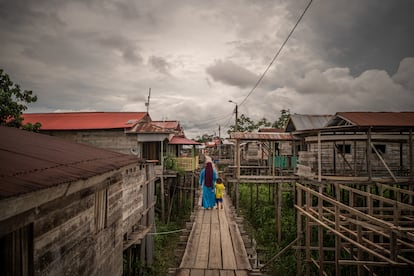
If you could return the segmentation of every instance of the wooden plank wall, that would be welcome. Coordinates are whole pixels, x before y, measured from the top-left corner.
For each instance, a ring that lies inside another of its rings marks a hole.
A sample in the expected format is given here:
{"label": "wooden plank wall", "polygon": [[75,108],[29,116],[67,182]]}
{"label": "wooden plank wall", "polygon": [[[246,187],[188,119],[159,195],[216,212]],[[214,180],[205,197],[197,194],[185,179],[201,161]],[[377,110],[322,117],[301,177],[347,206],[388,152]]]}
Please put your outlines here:
{"label": "wooden plank wall", "polygon": [[[22,205],[23,212],[13,211],[13,215],[0,221],[2,244],[10,235],[5,234],[17,232],[23,227],[30,226],[29,243],[33,245],[33,263],[31,268],[35,275],[122,275],[123,263],[123,237],[126,232],[133,228],[133,225],[139,225],[144,210],[142,188],[147,183],[155,183],[146,179],[145,165],[131,165],[119,170],[113,171],[69,185],[65,184],[67,193],[62,196],[54,196],[53,191],[61,192],[57,186],[49,190],[51,200],[36,205],[36,201],[40,198],[37,194],[44,194],[44,191],[36,192],[29,196],[24,195],[27,206],[35,206],[28,210]],[[146,215],[151,214],[151,219],[145,221],[149,223],[153,222],[153,214],[147,210]],[[21,202],[18,196],[14,201]],[[154,192],[153,186],[148,192]],[[148,199],[153,202],[154,197]]]}

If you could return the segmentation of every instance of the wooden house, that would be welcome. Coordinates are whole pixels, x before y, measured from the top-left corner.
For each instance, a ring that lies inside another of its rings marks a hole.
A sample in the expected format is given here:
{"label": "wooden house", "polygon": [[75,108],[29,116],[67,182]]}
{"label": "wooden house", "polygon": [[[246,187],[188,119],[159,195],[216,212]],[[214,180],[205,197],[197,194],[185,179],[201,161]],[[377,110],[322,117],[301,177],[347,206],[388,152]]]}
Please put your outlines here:
{"label": "wooden house", "polygon": [[[183,145],[196,145],[199,144],[185,137],[184,130],[178,121],[153,121],[147,112],[74,112],[72,113],[43,113],[23,114],[24,123],[41,123],[40,132],[46,134],[72,140],[76,142],[92,145],[101,148],[127,154],[135,155],[146,160],[151,160],[159,167],[163,165],[164,159],[168,157],[179,158],[181,150]],[[198,161],[192,158],[192,167],[198,167]],[[189,162],[186,159],[184,163]]]}
{"label": "wooden house", "polygon": [[299,158],[302,168],[316,175],[333,176],[337,175],[358,177],[389,177],[396,182],[398,176],[406,176],[413,166],[412,131],[414,127],[414,112],[338,112],[322,127],[310,129],[293,131],[294,136],[301,137],[304,146]]}
{"label": "wooden house", "polygon": [[137,139],[136,135],[129,135],[128,132],[139,124],[144,124],[151,121],[149,114],[145,112],[72,112],[70,113],[41,113],[23,114],[22,116],[24,119],[23,123],[41,123],[40,133],[51,135],[71,140],[80,143],[92,145],[96,147],[114,151],[126,154],[133,154],[145,159],[152,159],[146,156],[139,149],[143,147],[138,145]]}
{"label": "wooden house", "polygon": [[184,145],[188,145],[195,146],[200,144],[185,137],[184,130],[178,121],[151,121],[149,122],[141,123],[136,125],[127,131],[128,135],[135,134],[137,138],[139,148],[138,152],[142,152],[142,156],[149,160],[158,160],[157,165],[161,166],[159,170],[164,167],[164,161],[167,159],[173,160],[179,164],[184,169],[188,171],[192,171],[198,167],[198,157],[194,156],[194,149],[191,156],[180,156]]}
{"label": "wooden house", "polygon": [[101,149],[55,137],[20,130],[12,128],[0,127],[0,217],[0,265],[3,275],[123,275],[123,266],[127,268],[133,266],[127,258],[125,263],[122,255],[135,250],[141,258],[140,262],[152,264],[152,237],[146,234],[153,231],[154,217],[154,185],[155,177],[152,165],[137,157]]}

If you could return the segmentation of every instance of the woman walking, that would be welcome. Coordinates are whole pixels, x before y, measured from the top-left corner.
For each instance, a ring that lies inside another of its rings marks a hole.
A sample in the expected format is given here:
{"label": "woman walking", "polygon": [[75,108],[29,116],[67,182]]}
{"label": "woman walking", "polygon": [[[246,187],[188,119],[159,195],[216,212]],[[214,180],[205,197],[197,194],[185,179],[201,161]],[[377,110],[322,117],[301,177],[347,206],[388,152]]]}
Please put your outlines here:
{"label": "woman walking", "polygon": [[207,162],[205,168],[203,168],[200,174],[199,180],[199,184],[202,188],[202,207],[206,209],[213,209],[215,205],[215,185],[217,177],[217,174],[215,170],[214,170],[211,162]]}

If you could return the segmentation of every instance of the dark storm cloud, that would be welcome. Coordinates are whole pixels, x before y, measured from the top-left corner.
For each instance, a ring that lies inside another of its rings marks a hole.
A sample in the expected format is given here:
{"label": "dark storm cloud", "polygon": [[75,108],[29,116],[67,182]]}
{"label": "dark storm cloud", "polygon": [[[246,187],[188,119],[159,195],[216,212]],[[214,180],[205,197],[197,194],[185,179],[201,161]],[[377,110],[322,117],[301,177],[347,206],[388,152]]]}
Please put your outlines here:
{"label": "dark storm cloud", "polygon": [[252,85],[257,80],[258,76],[246,69],[242,67],[237,65],[230,61],[218,61],[213,65],[209,66],[205,71],[216,81],[241,88],[246,88]]}
{"label": "dark storm cloud", "polygon": [[1,30],[17,30],[23,28],[28,27],[35,23],[38,25],[47,25],[51,23],[56,26],[63,26],[65,23],[59,18],[57,14],[53,9],[54,5],[53,1],[44,1],[40,0],[38,1],[16,0],[12,1],[6,0],[0,0],[0,21],[2,26]]}
{"label": "dark storm cloud", "polygon": [[385,70],[390,74],[395,74],[400,62],[404,57],[414,56],[414,35],[407,35],[413,30],[414,20],[412,13],[414,9],[414,1],[407,0],[395,1],[359,0],[343,1],[336,1],[314,1],[304,21],[308,23],[313,33],[319,39],[313,41],[315,50],[320,56],[336,65],[341,67],[345,66],[350,68],[353,75],[358,75],[366,70],[373,69]]}
{"label": "dark storm cloud", "polygon": [[256,89],[249,94],[296,22],[309,0],[252,1],[248,0],[225,1],[179,0],[175,1],[155,0],[75,0],[71,1],[53,0],[0,0],[0,66],[24,89],[33,90],[40,100],[29,107],[31,112],[51,112],[55,110],[144,111],[149,86],[152,90],[150,112],[154,120],[165,118],[179,120],[189,128],[185,132],[193,137],[217,129],[217,125],[230,125],[234,118],[234,105],[227,102],[228,98],[241,103],[249,93],[248,99],[240,107],[239,112],[257,120],[264,117],[272,121],[282,108],[298,113],[334,113],[338,111],[391,111],[414,110],[414,50],[412,30],[414,23],[412,15],[414,1],[402,0],[315,0],[282,51]]}
{"label": "dark storm cloud", "polygon": [[118,34],[110,35],[106,37],[97,39],[98,43],[109,50],[115,50],[121,52],[125,62],[129,63],[133,65],[138,65],[142,64],[143,60],[142,56],[138,53],[139,50],[134,42],[129,40],[123,36]]}

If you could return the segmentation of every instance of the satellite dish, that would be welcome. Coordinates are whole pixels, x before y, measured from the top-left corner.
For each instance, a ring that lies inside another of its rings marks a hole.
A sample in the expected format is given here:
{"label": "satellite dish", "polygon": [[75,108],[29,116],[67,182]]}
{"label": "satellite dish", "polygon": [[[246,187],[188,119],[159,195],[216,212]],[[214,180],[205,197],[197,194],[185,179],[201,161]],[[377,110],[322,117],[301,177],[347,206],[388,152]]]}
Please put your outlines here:
{"label": "satellite dish", "polygon": [[138,155],[138,152],[136,148],[130,148],[130,150],[131,154],[136,155]]}

